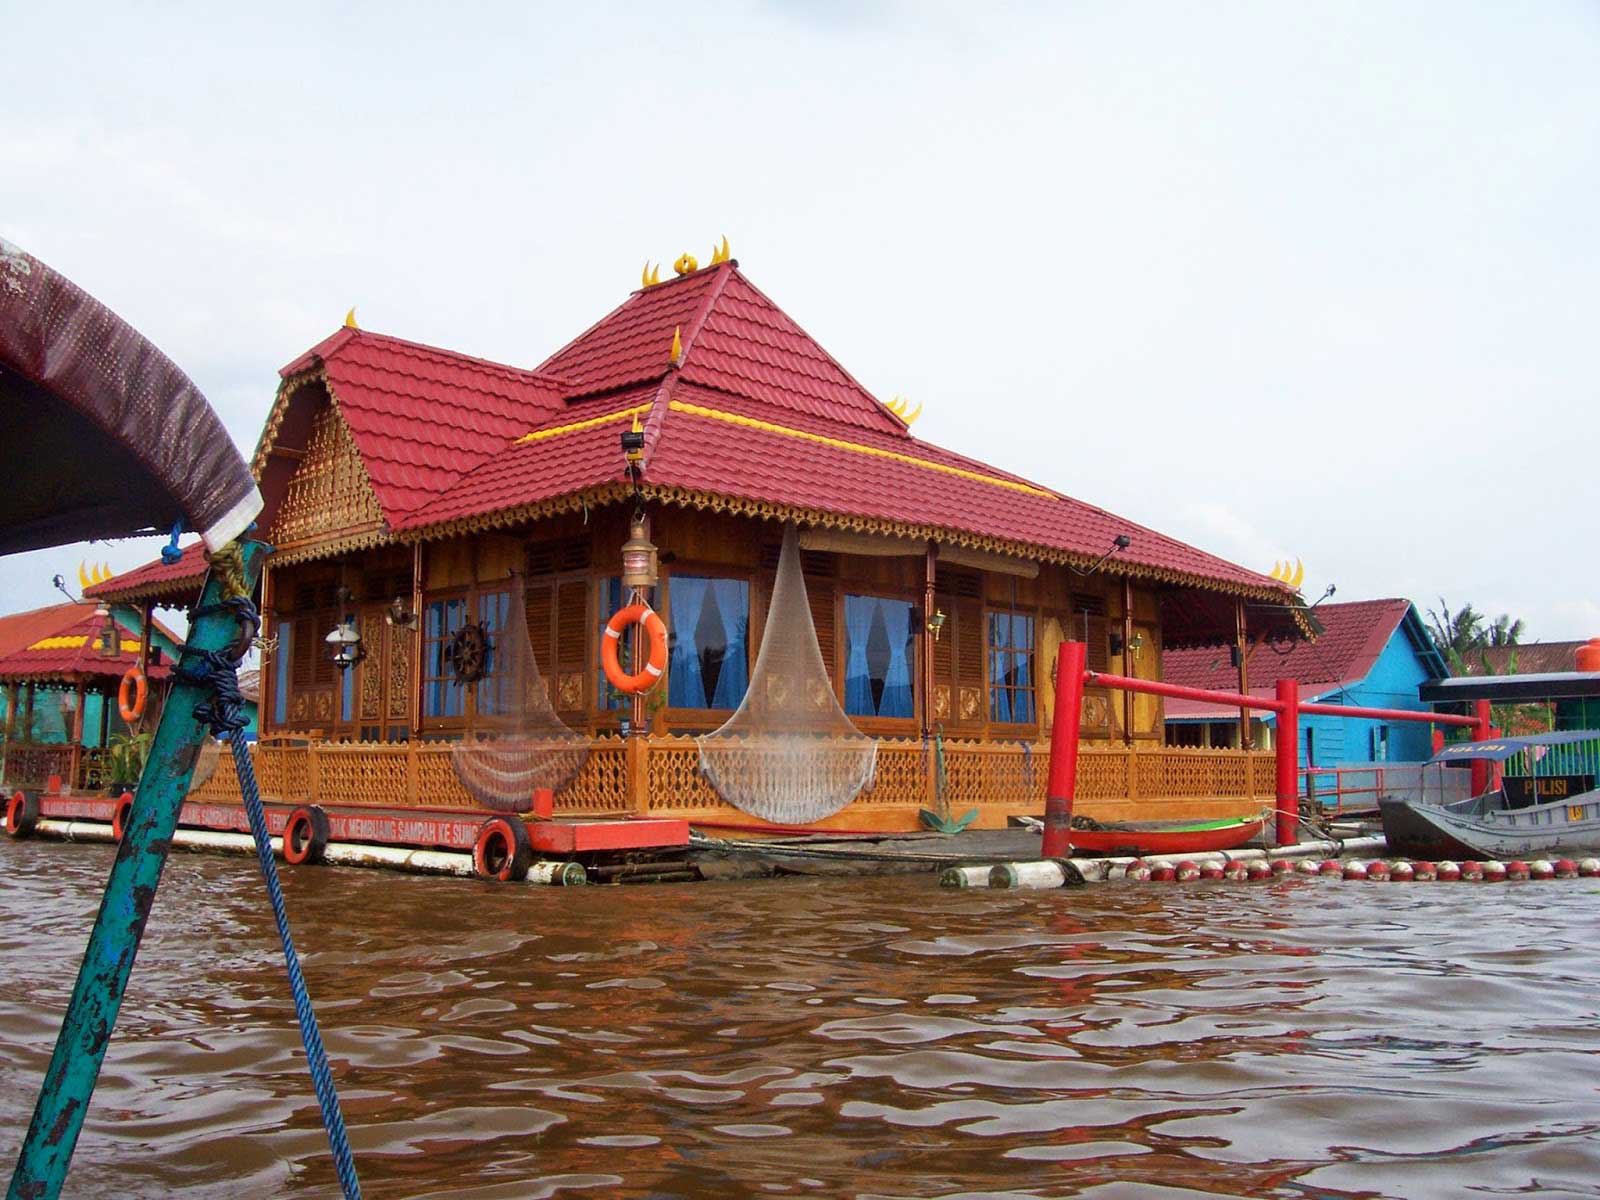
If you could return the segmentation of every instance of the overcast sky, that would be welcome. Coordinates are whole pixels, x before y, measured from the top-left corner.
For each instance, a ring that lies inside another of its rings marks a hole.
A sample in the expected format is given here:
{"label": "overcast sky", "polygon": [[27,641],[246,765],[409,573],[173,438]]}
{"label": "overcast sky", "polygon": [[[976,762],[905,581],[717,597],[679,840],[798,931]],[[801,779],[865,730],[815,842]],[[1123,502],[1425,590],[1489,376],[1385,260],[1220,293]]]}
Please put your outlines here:
{"label": "overcast sky", "polygon": [[[1309,599],[1335,583],[1339,600],[1397,595],[1525,617],[1531,641],[1600,636],[1600,379],[1596,322],[1600,264],[1600,9],[1594,4],[1096,4],[400,5],[50,5],[3,0],[7,47],[0,114],[0,233],[71,277],[146,333],[194,377],[248,455],[284,364],[335,329],[353,304],[363,327],[530,367],[626,297],[646,260],[666,264],[727,234],[745,272],[882,400],[901,393],[926,406],[915,432],[1264,571],[1281,558],[1303,558]],[[154,540],[22,554],[0,561],[0,611],[51,602],[50,576],[90,559],[126,569],[155,555]]]}

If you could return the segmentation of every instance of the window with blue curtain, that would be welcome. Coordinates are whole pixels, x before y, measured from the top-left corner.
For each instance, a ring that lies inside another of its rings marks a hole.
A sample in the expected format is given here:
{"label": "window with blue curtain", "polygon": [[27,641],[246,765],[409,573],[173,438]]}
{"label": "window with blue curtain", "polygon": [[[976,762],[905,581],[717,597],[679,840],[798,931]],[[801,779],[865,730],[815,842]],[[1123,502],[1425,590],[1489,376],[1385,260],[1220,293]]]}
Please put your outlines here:
{"label": "window with blue curtain", "polygon": [[488,636],[489,647],[485,665],[485,676],[477,682],[476,708],[479,713],[497,716],[508,715],[511,698],[510,693],[509,668],[512,663],[512,648],[502,646],[502,637],[509,621],[511,598],[509,591],[484,592],[478,596],[478,621],[483,625]]}
{"label": "window with blue curtain", "polygon": [[[629,594],[619,575],[600,580],[601,601],[595,646],[602,646],[605,635],[605,628],[611,617],[625,606]],[[632,698],[616,690],[606,678],[603,669],[596,667],[598,707],[602,711],[629,710]],[[621,634],[618,660],[625,671],[631,672],[632,650],[635,626],[630,626]]]}
{"label": "window with blue curtain", "polygon": [[274,671],[273,720],[280,726],[287,721],[287,706],[292,655],[292,643],[293,621],[284,620],[277,623],[276,629],[277,641]]}
{"label": "window with blue curtain", "polygon": [[1005,610],[989,612],[988,626],[991,721],[1008,723],[1030,723],[1035,721],[1035,698],[1033,665],[1035,620],[1031,615]]}
{"label": "window with blue curtain", "polygon": [[915,712],[914,699],[915,641],[918,631],[915,607],[908,601],[871,596],[847,595],[845,599],[846,648],[845,709],[852,716],[895,718],[912,718]]}
{"label": "window with blue curtain", "polygon": [[457,597],[429,602],[425,606],[423,703],[425,716],[436,718],[461,717],[464,713],[464,689],[457,684],[446,654],[450,638],[465,624],[467,607],[465,598]]}
{"label": "window with blue curtain", "polygon": [[732,710],[742,702],[748,683],[749,585],[742,580],[673,574],[668,581],[669,674],[668,703],[675,708]]}

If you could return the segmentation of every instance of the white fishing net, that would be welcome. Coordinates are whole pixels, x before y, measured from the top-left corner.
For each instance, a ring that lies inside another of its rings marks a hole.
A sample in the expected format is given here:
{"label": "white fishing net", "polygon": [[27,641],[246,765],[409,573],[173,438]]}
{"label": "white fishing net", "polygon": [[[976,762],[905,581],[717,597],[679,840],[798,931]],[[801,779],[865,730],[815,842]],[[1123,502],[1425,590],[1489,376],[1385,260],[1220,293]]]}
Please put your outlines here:
{"label": "white fishing net", "polygon": [[527,627],[525,590],[521,576],[515,576],[504,608],[488,631],[489,647],[484,677],[459,684],[476,688],[477,717],[473,731],[452,748],[452,768],[465,789],[489,810],[525,813],[533,807],[533,791],[544,788],[558,791],[578,775],[589,755],[589,739],[564,723],[554,710],[533,651]]}
{"label": "white fishing net", "polygon": [[877,741],[859,732],[838,702],[825,667],[807,599],[795,527],[791,523],[785,531],[776,580],[757,660],[742,704],[722,727],[698,739],[701,773],[727,802],[743,811],[777,824],[806,824],[841,811],[874,777]]}

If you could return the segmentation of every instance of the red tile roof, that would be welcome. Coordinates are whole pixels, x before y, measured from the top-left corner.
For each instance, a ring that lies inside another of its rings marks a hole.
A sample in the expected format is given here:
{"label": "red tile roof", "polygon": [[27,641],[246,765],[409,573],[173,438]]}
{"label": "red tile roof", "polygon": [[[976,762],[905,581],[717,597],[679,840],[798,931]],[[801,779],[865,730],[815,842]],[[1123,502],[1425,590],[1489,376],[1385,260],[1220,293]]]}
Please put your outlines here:
{"label": "red tile roof", "polygon": [[0,617],[0,658],[23,649],[42,638],[48,637],[79,620],[84,611],[93,611],[93,606],[70,602]]}
{"label": "red tile roof", "polygon": [[203,555],[204,545],[198,540],[184,547],[182,556],[177,563],[169,565],[159,558],[134,569],[84,589],[84,597],[124,603],[130,603],[149,599],[173,605],[189,605],[196,600],[208,565]]}
{"label": "red tile roof", "polygon": [[[1317,606],[1315,612],[1325,630],[1315,643],[1302,640],[1283,646],[1258,644],[1248,659],[1247,668],[1251,696],[1273,698],[1279,678],[1291,678],[1299,682],[1302,700],[1365,680],[1395,631],[1413,609],[1410,600],[1382,599]],[[1238,691],[1238,674],[1227,647],[1169,650],[1162,656],[1163,679],[1177,685],[1233,692]],[[1167,700],[1164,707],[1167,718],[1204,717],[1223,719],[1237,716],[1237,709],[1186,700]]]}
{"label": "red tile roof", "polygon": [[[107,618],[96,611],[98,606],[91,604],[69,605],[40,611],[57,615],[53,629],[36,637],[26,645],[0,656],[0,678],[8,681],[31,680],[70,680],[80,678],[116,679],[138,661],[139,636],[118,625],[119,651],[116,655],[104,654],[97,642],[105,627]],[[147,668],[152,680],[164,678],[170,667],[164,663]],[[29,618],[38,614],[20,614]]]}
{"label": "red tile roof", "polygon": [[380,510],[391,523],[439,494],[471,468],[505,448],[509,441],[562,409],[567,382],[553,375],[498,364],[392,337],[346,327],[282,369],[285,379],[319,366],[365,464]]}
{"label": "red tile roof", "polygon": [[[635,415],[643,420],[647,440],[642,482],[648,492],[682,502],[803,510],[815,519],[849,525],[875,520],[954,540],[1098,559],[1123,532],[1133,539],[1114,566],[1174,582],[1241,591],[1270,601],[1288,598],[1279,582],[1031,482],[911,437],[906,427],[729,262],[639,291],[532,372],[363,331],[344,328],[283,369],[286,380],[320,369],[363,457],[384,518],[392,531],[447,531],[455,521],[513,522],[552,499],[619,492],[626,478],[618,434]],[[255,462],[259,473],[291,392],[284,390]],[[683,348],[677,363],[669,362],[675,330]]]}

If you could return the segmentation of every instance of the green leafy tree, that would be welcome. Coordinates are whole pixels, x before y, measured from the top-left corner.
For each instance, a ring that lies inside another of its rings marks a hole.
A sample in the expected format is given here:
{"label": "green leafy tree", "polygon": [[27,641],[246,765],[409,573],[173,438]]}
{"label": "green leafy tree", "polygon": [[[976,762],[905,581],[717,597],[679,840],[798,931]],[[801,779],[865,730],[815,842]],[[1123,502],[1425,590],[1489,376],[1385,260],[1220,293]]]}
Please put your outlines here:
{"label": "green leafy tree", "polygon": [[1429,632],[1436,647],[1455,674],[1464,673],[1464,664],[1475,657],[1481,662],[1485,673],[1491,673],[1481,653],[1485,648],[1517,646],[1525,630],[1525,622],[1503,613],[1491,621],[1469,602],[1453,612],[1441,596],[1438,610],[1428,610]]}

